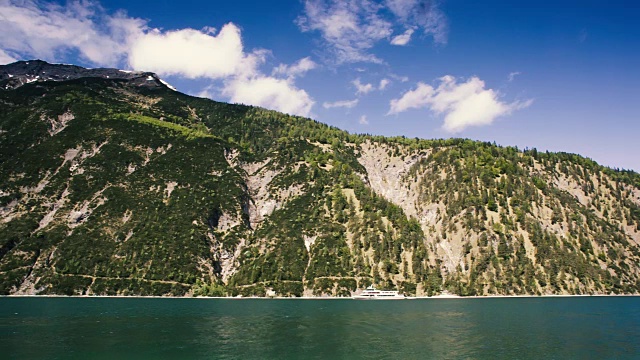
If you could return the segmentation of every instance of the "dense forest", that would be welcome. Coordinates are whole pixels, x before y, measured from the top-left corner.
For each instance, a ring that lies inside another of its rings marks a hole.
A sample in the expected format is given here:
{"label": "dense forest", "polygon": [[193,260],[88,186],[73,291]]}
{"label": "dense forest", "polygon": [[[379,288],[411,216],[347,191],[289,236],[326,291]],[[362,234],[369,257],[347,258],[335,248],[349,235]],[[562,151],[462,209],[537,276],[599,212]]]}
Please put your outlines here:
{"label": "dense forest", "polygon": [[222,103],[181,94],[159,83],[144,87],[138,80],[82,77],[64,81],[39,81],[12,88],[0,80],[0,199],[0,294],[223,296],[263,296],[272,292],[280,296],[347,296],[370,284],[415,296],[436,295],[445,291],[465,296],[499,294],[637,294],[640,288],[640,175],[634,172],[607,168],[576,154],[543,152],[463,139],[428,140],[351,134],[316,121],[249,106]]}

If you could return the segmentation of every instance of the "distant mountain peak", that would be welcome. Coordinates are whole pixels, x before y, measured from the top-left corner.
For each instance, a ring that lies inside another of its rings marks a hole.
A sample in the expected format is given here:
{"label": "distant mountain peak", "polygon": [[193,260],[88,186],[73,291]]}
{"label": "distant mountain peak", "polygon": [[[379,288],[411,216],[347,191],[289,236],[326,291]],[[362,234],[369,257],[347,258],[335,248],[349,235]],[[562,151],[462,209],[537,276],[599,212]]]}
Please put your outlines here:
{"label": "distant mountain peak", "polygon": [[157,74],[150,72],[123,70],[111,68],[86,68],[74,65],[64,64],[52,64],[38,59],[34,60],[19,61],[5,65],[0,65],[0,89],[14,89],[29,83],[48,81],[65,81],[83,78],[99,78],[121,80],[127,80],[138,86],[151,87],[166,87],[175,91],[176,89],[161,79]]}

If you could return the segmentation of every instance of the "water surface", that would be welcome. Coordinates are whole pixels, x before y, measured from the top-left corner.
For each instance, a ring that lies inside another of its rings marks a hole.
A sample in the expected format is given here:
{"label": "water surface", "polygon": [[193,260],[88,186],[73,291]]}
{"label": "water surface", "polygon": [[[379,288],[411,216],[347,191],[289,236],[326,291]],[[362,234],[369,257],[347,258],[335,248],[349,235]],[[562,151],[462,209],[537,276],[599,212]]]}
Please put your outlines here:
{"label": "water surface", "polygon": [[50,298],[0,298],[0,357],[13,359],[159,358],[258,359],[402,359],[567,359],[640,358],[640,297],[581,297],[577,298],[514,298],[405,300],[397,301],[224,299]]}

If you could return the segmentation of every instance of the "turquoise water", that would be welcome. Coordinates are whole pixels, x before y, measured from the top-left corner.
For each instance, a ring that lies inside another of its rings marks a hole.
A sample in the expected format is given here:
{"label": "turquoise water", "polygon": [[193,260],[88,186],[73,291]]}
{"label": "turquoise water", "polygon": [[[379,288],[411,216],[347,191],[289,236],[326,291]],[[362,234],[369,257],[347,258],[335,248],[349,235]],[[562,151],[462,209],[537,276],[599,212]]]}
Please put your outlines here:
{"label": "turquoise water", "polygon": [[441,299],[388,301],[319,300],[274,300],[252,299],[235,300],[199,299],[35,298],[0,298],[0,357],[7,359],[88,359],[156,358],[252,359],[458,359],[462,358],[495,359],[640,358],[640,297],[589,297],[585,298]]}

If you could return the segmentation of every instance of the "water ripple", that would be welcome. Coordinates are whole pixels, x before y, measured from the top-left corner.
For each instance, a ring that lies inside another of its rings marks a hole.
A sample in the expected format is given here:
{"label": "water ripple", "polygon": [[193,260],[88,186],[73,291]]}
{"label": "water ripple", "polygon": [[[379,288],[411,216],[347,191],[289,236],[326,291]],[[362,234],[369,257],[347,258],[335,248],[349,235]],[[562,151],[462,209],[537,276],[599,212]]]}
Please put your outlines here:
{"label": "water ripple", "polygon": [[620,298],[502,299],[423,300],[407,301],[277,300],[121,299],[23,298],[0,298],[0,353],[10,358],[137,358],[298,359],[374,359],[393,358],[416,359],[446,359],[633,358],[640,355],[640,347],[636,341],[640,336],[640,297]]}

